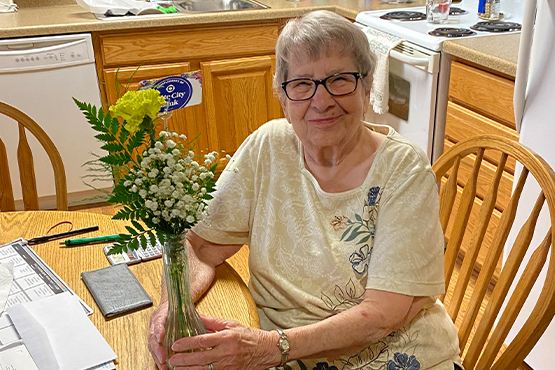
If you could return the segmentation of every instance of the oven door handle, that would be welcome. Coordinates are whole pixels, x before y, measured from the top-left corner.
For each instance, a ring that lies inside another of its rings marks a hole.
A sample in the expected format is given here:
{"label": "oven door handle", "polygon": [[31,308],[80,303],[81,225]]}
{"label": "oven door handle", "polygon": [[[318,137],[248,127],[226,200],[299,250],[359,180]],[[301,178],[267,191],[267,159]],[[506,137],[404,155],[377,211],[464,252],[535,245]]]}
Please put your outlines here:
{"label": "oven door handle", "polygon": [[397,51],[393,49],[393,50],[390,51],[390,56],[393,58],[410,65],[419,66],[423,67],[427,69],[430,62],[430,58],[421,58],[409,56],[403,53]]}

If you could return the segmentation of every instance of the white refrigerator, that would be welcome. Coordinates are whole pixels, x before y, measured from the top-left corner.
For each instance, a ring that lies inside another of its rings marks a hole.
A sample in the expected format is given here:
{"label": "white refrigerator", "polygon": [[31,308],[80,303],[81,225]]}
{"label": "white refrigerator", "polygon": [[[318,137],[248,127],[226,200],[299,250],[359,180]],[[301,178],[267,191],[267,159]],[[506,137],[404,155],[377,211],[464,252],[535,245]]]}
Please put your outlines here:
{"label": "white refrigerator", "polygon": [[[540,155],[555,169],[555,0],[526,0],[525,5],[515,86],[514,102],[516,123],[520,134],[520,142],[527,146]],[[546,370],[555,369],[553,354],[555,347],[555,321],[553,321],[526,359],[526,363],[536,370]],[[513,229],[509,237],[504,255],[506,257],[520,227],[530,213],[539,193],[539,186],[534,182],[527,181],[523,195],[519,203],[519,208]],[[515,324],[516,329],[520,327],[532,310],[533,304],[541,289],[541,284],[545,279],[546,268],[544,268],[533,290]],[[530,249],[533,250],[539,245],[549,229],[549,220],[547,216],[547,205],[544,205]],[[522,169],[517,167],[515,175],[515,184]],[[507,342],[515,336],[514,331],[509,334]]]}

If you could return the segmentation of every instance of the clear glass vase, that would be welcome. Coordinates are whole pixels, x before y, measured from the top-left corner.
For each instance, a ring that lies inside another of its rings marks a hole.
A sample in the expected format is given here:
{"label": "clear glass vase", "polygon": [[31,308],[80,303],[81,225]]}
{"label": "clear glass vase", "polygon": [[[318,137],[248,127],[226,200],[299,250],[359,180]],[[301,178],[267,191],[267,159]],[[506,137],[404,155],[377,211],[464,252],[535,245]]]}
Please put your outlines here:
{"label": "clear glass vase", "polygon": [[[205,327],[195,307],[191,294],[187,249],[184,242],[186,234],[182,236],[175,236],[167,237],[163,245],[163,266],[168,297],[168,316],[166,320],[165,333],[163,344],[166,350],[167,360],[175,353],[171,348],[174,342],[180,338],[193,336],[206,333]],[[168,363],[168,368],[173,369]]]}

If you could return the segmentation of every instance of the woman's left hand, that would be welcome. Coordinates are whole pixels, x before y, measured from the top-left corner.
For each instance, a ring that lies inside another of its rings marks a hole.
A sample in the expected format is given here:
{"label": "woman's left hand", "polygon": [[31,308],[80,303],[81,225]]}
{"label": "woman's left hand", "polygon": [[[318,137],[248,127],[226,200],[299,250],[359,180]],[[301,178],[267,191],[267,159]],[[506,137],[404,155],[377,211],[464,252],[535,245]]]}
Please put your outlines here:
{"label": "woman's left hand", "polygon": [[265,369],[280,364],[280,353],[276,346],[278,336],[277,332],[270,332],[245,326],[233,320],[226,320],[200,315],[206,326],[208,334],[179,339],[173,345],[173,351],[181,352],[193,349],[204,349],[200,351],[187,353],[176,353],[168,362],[177,370],[248,370]]}

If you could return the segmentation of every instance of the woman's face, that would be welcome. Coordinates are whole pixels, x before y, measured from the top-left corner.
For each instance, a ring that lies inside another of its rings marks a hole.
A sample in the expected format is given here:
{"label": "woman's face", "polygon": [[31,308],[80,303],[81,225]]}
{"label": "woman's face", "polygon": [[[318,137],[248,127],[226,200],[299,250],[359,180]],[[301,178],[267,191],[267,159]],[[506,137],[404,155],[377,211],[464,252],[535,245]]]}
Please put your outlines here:
{"label": "woman's face", "polygon": [[[355,138],[362,126],[362,119],[369,106],[369,90],[365,90],[360,79],[357,88],[353,93],[343,96],[331,96],[322,84],[318,86],[314,96],[310,99],[305,101],[292,101],[287,98],[284,93],[280,94],[280,99],[286,118],[292,125],[294,130],[304,146],[316,150],[328,147],[341,146]],[[331,49],[329,55],[322,55],[318,60],[311,60],[306,56],[294,60],[289,64],[287,80],[298,78],[307,78],[319,80],[340,72],[358,72],[350,56],[342,55],[336,50]]]}

